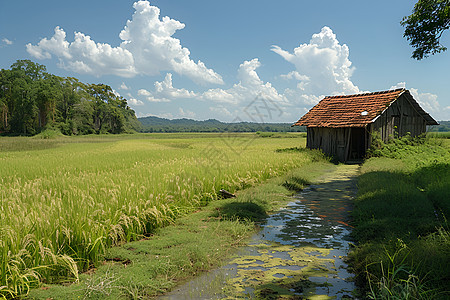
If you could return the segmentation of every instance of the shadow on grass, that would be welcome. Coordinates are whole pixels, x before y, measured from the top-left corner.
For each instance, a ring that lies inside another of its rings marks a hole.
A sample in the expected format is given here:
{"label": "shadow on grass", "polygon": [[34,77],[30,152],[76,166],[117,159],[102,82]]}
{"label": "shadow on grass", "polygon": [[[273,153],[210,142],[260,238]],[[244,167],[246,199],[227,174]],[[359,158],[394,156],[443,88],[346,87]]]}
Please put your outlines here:
{"label": "shadow on grass", "polygon": [[428,292],[443,292],[448,296],[448,281],[450,277],[450,269],[441,267],[450,265],[450,258],[449,254],[450,244],[448,219],[450,215],[450,163],[434,163],[411,172],[407,172],[399,170],[387,171],[373,171],[361,175],[358,182],[359,194],[354,203],[353,218],[355,228],[352,235],[359,245],[352,255],[353,265],[359,275],[357,279],[363,287],[365,280],[365,274],[370,274],[375,278],[383,278],[383,264],[385,269],[394,269],[398,267],[408,271],[398,278],[404,282],[413,274],[425,281]]}
{"label": "shadow on grass", "polygon": [[287,190],[295,192],[300,192],[307,186],[311,184],[309,181],[301,177],[295,176],[290,176],[283,184],[282,182],[282,186],[286,188]]}
{"label": "shadow on grass", "polygon": [[252,202],[241,202],[236,201],[227,203],[222,206],[218,207],[212,217],[218,217],[230,220],[248,220],[254,222],[261,222],[265,220],[268,216],[265,210],[262,206]]}
{"label": "shadow on grass", "polygon": [[308,153],[311,157],[313,162],[326,161],[331,162],[336,164],[333,160],[333,159],[324,154],[321,150],[317,149],[310,149],[302,147],[293,147],[289,148],[281,148],[274,151],[277,152],[281,153],[285,152],[292,153],[292,152],[297,153]]}

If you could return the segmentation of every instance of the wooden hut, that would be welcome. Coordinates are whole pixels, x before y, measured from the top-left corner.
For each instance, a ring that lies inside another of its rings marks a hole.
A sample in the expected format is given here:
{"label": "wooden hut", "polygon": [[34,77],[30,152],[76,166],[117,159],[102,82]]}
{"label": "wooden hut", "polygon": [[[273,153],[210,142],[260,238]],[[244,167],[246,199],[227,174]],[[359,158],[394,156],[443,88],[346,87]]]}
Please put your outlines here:
{"label": "wooden hut", "polygon": [[439,125],[436,121],[420,107],[409,91],[402,88],[393,90],[369,93],[326,97],[322,100],[292,126],[307,126],[307,147],[313,149],[322,149],[324,153],[335,157],[340,161],[346,162],[361,160],[370,146],[372,132],[379,132],[380,136],[383,141],[410,133],[413,137],[425,133],[427,125]]}

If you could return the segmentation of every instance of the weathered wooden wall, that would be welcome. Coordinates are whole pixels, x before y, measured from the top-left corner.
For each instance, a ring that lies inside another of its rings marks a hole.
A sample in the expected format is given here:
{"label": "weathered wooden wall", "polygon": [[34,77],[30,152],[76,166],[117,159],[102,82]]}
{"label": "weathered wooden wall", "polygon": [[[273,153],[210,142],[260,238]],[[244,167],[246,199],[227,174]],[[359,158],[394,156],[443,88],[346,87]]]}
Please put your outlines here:
{"label": "weathered wooden wall", "polygon": [[404,136],[409,132],[414,137],[426,132],[426,120],[415,108],[404,93],[393,103],[371,124],[369,124],[365,127],[345,127],[339,128],[317,127],[307,127],[307,147],[313,149],[320,149],[325,153],[335,157],[340,161],[345,162],[349,160],[359,159],[363,157],[366,151],[370,146],[370,133],[379,132],[383,141],[387,141],[398,136]]}
{"label": "weathered wooden wall", "polygon": [[313,127],[307,127],[307,147],[313,149],[321,149],[325,153],[329,155],[334,156],[341,161],[344,161],[346,157],[346,148],[348,147],[349,133],[350,133],[349,128],[335,128]]}
{"label": "weathered wooden wall", "polygon": [[383,114],[379,116],[371,126],[371,131],[378,131],[383,141],[386,141],[397,136],[405,136],[408,132],[414,137],[426,132],[426,121],[415,109],[403,94],[399,99],[392,104]]}
{"label": "weathered wooden wall", "polygon": [[335,128],[313,127],[307,127],[307,147],[313,149],[321,149],[326,154],[334,157],[340,161],[345,162],[351,160],[359,160],[364,157],[366,151],[369,146],[369,134],[365,128],[357,127]]}

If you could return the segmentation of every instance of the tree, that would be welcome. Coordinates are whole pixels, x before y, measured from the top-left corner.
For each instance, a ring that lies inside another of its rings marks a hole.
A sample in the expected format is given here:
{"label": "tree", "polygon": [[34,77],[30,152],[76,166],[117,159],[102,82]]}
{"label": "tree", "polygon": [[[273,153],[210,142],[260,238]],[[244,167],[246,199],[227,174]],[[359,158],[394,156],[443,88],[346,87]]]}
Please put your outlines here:
{"label": "tree", "polygon": [[403,18],[400,25],[405,26],[404,38],[405,37],[415,49],[412,54],[412,58],[419,60],[443,51],[448,49],[439,43],[444,31],[450,29],[450,0],[419,0],[415,5],[412,14]]}
{"label": "tree", "polygon": [[17,60],[16,62],[11,65],[11,70],[16,71],[23,71],[26,76],[30,77],[33,81],[36,80],[41,79],[47,75],[46,71],[46,67],[37,63],[35,63],[29,60]]}
{"label": "tree", "polygon": [[0,133],[29,135],[38,133],[49,128],[57,128],[64,134],[115,133],[132,132],[140,130],[139,122],[136,117],[135,112],[127,106],[127,100],[115,92],[110,86],[103,84],[84,84],[77,79],[60,77],[46,72],[46,67],[28,60],[19,60],[12,65],[10,70],[0,69]]}

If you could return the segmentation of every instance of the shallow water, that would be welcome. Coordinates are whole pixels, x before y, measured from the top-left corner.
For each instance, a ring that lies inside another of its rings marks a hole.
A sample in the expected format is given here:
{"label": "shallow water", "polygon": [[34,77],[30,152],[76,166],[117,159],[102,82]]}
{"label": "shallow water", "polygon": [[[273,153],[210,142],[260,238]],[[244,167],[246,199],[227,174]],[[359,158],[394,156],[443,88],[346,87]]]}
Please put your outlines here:
{"label": "shallow water", "polygon": [[348,223],[351,201],[356,191],[355,180],[359,167],[355,165],[339,165],[336,170],[325,175],[319,180],[319,184],[313,184],[294,197],[292,202],[283,209],[269,217],[258,233],[253,236],[247,247],[242,248],[226,266],[203,275],[180,287],[159,299],[214,299],[259,298],[276,299],[281,296],[285,299],[352,299],[352,292],[355,288],[353,282],[348,280],[352,275],[347,272],[344,259],[349,249],[348,235],[351,229]]}

